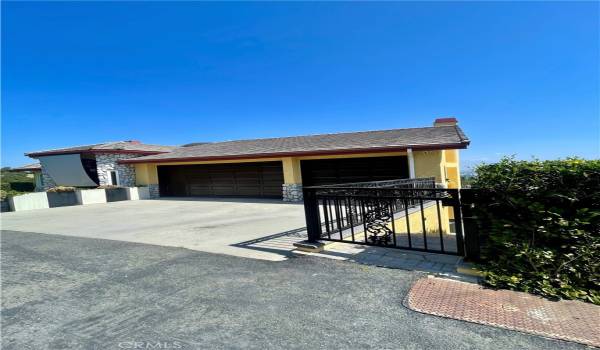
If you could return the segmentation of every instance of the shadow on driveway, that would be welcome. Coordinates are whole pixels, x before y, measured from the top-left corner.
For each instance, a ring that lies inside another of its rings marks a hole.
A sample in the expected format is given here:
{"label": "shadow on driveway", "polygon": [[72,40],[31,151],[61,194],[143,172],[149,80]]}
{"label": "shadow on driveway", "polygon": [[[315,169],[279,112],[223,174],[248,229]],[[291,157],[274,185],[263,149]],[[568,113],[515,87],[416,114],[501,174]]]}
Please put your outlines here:
{"label": "shadow on driveway", "polygon": [[305,227],[295,229],[250,240],[231,245],[234,247],[243,248],[273,253],[282,254],[289,256],[291,256],[292,252],[295,248],[294,243],[303,241],[308,238],[306,228]]}

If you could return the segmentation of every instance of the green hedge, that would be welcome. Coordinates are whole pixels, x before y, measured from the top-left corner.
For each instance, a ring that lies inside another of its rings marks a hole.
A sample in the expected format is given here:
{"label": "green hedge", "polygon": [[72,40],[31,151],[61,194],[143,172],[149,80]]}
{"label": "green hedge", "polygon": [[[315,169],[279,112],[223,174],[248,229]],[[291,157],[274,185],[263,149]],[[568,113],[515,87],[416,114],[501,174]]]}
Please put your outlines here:
{"label": "green hedge", "polygon": [[482,269],[485,277],[485,284],[495,287],[524,291],[552,298],[579,299],[600,305],[600,160],[586,160],[574,158],[549,161],[518,161],[512,158],[504,158],[498,163],[481,165],[476,170],[472,185],[477,191],[475,210],[484,236]]}
{"label": "green hedge", "polygon": [[8,168],[2,168],[0,171],[0,199],[4,199],[9,196],[13,196],[34,191],[35,186],[33,178],[28,177],[25,173],[19,172],[13,172]]}

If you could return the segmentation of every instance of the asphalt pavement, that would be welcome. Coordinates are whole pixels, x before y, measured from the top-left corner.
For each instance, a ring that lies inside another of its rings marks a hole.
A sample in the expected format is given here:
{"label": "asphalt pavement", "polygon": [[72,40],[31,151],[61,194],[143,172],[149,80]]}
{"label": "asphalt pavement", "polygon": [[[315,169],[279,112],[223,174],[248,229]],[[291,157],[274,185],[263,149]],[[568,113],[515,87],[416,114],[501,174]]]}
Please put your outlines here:
{"label": "asphalt pavement", "polygon": [[1,236],[2,324],[2,349],[316,349],[584,349],[584,346],[501,329],[417,313],[404,307],[402,302],[413,282],[424,275],[417,272],[360,265],[355,263],[305,256],[279,261],[265,261],[171,247],[80,237],[9,231],[3,231]]}

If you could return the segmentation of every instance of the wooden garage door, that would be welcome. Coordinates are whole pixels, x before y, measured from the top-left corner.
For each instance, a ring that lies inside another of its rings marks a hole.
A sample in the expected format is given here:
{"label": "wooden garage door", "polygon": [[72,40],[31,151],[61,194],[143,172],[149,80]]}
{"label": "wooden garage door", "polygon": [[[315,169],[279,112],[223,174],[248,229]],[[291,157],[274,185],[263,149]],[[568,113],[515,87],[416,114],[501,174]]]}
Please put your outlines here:
{"label": "wooden garage door", "polygon": [[161,196],[229,196],[252,197],[266,197],[281,198],[282,194],[283,174],[281,162],[263,162],[257,163],[222,164],[206,165],[158,166],[159,184]]}
{"label": "wooden garage door", "polygon": [[393,157],[353,158],[341,159],[307,160],[301,160],[302,177],[304,186],[310,186],[342,183],[386,180],[404,178],[409,178],[408,163],[407,156],[395,156]]}

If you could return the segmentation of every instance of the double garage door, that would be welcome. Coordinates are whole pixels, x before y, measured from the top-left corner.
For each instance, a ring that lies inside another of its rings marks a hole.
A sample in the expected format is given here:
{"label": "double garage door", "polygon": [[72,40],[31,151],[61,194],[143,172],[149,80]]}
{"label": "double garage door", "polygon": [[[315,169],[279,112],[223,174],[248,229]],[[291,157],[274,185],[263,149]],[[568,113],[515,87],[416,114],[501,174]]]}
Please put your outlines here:
{"label": "double garage door", "polygon": [[222,164],[204,165],[159,166],[158,171],[160,192],[161,196],[226,196],[282,198],[283,171],[281,162],[262,162],[257,163]]}
{"label": "double garage door", "polygon": [[[161,196],[227,196],[281,198],[283,179],[282,162],[262,162],[252,163],[197,165],[158,166],[160,192]],[[385,180],[408,177],[407,157],[383,157],[307,160],[301,161],[302,180],[304,186],[322,185],[340,183]]]}

